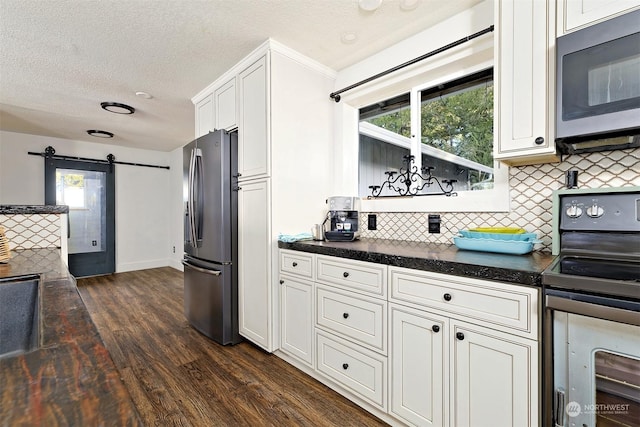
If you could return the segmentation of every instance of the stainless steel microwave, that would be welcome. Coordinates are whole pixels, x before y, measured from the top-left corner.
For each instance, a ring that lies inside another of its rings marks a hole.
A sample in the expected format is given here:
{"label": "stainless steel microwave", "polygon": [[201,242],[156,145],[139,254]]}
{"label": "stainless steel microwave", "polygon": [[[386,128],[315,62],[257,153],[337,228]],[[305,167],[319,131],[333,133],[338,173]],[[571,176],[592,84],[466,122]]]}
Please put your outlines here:
{"label": "stainless steel microwave", "polygon": [[[586,146],[607,149],[609,145],[617,144],[619,149],[637,145],[640,141],[640,61],[640,9],[562,36],[557,39],[557,71],[556,140],[560,148],[571,145],[575,150],[580,148],[580,142]],[[603,140],[600,145],[593,140]],[[583,151],[597,151],[595,148]]]}

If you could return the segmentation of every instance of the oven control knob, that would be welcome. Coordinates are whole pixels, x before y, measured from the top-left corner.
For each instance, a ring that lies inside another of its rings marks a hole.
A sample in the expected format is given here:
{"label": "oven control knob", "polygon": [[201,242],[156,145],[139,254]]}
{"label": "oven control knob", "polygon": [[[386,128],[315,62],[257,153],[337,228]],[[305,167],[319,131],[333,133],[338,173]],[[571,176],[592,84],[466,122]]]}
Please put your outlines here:
{"label": "oven control knob", "polygon": [[604,213],[604,209],[596,204],[594,203],[593,205],[588,208],[586,212],[588,216],[592,218],[596,218],[601,217]]}
{"label": "oven control knob", "polygon": [[578,207],[577,205],[573,204],[566,209],[566,215],[571,218],[577,218],[581,216],[583,212],[582,208]]}

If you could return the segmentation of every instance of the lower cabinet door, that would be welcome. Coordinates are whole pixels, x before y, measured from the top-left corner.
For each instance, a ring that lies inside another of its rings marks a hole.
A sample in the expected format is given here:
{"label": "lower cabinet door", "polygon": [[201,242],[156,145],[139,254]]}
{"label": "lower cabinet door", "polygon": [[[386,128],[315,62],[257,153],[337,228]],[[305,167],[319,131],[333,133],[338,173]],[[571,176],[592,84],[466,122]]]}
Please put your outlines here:
{"label": "lower cabinet door", "polygon": [[302,280],[291,278],[287,276],[280,276],[281,292],[281,303],[280,307],[281,311],[280,321],[281,331],[281,344],[280,349],[284,352],[297,358],[309,365],[313,367],[313,333],[314,329],[313,308],[313,283]]}
{"label": "lower cabinet door", "polygon": [[532,427],[538,425],[538,342],[493,331],[477,326],[451,320],[451,389],[451,417],[451,425],[475,427],[479,426],[504,427]]}
{"label": "lower cabinet door", "polygon": [[390,379],[390,412],[409,424],[419,426],[445,426],[448,413],[447,384],[449,375],[445,349],[448,341],[448,322],[447,318],[400,306],[390,305],[390,322],[391,326],[390,341]]}
{"label": "lower cabinet door", "polygon": [[239,315],[239,330],[241,335],[250,341],[270,352],[274,350],[273,343],[272,322],[271,261],[270,203],[270,184],[269,179],[265,179],[239,183],[238,202],[238,289]]}

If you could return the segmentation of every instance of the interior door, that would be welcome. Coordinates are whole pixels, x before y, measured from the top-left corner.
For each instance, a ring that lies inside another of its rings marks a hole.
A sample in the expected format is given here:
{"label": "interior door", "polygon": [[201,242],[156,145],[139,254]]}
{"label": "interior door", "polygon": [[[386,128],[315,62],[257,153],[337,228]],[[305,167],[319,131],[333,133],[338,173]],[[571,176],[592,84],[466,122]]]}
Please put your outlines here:
{"label": "interior door", "polygon": [[71,274],[76,277],[82,277],[114,273],[115,269],[115,183],[113,166],[108,164],[46,158],[45,163],[45,204],[69,205],[68,245],[69,255],[68,263]]}

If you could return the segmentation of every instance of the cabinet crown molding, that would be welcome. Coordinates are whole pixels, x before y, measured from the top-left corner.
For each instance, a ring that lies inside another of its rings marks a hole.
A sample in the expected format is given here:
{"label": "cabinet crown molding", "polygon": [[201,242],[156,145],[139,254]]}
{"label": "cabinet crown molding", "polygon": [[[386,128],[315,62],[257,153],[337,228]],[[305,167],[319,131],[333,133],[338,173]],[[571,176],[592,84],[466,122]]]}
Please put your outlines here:
{"label": "cabinet crown molding", "polygon": [[246,68],[268,52],[275,52],[283,55],[305,66],[329,77],[335,79],[337,75],[336,71],[290,48],[285,45],[270,38],[268,38],[251,52],[228,70],[214,81],[190,99],[194,105],[201,101],[213,92],[218,87],[224,84],[235,77],[242,70]]}

